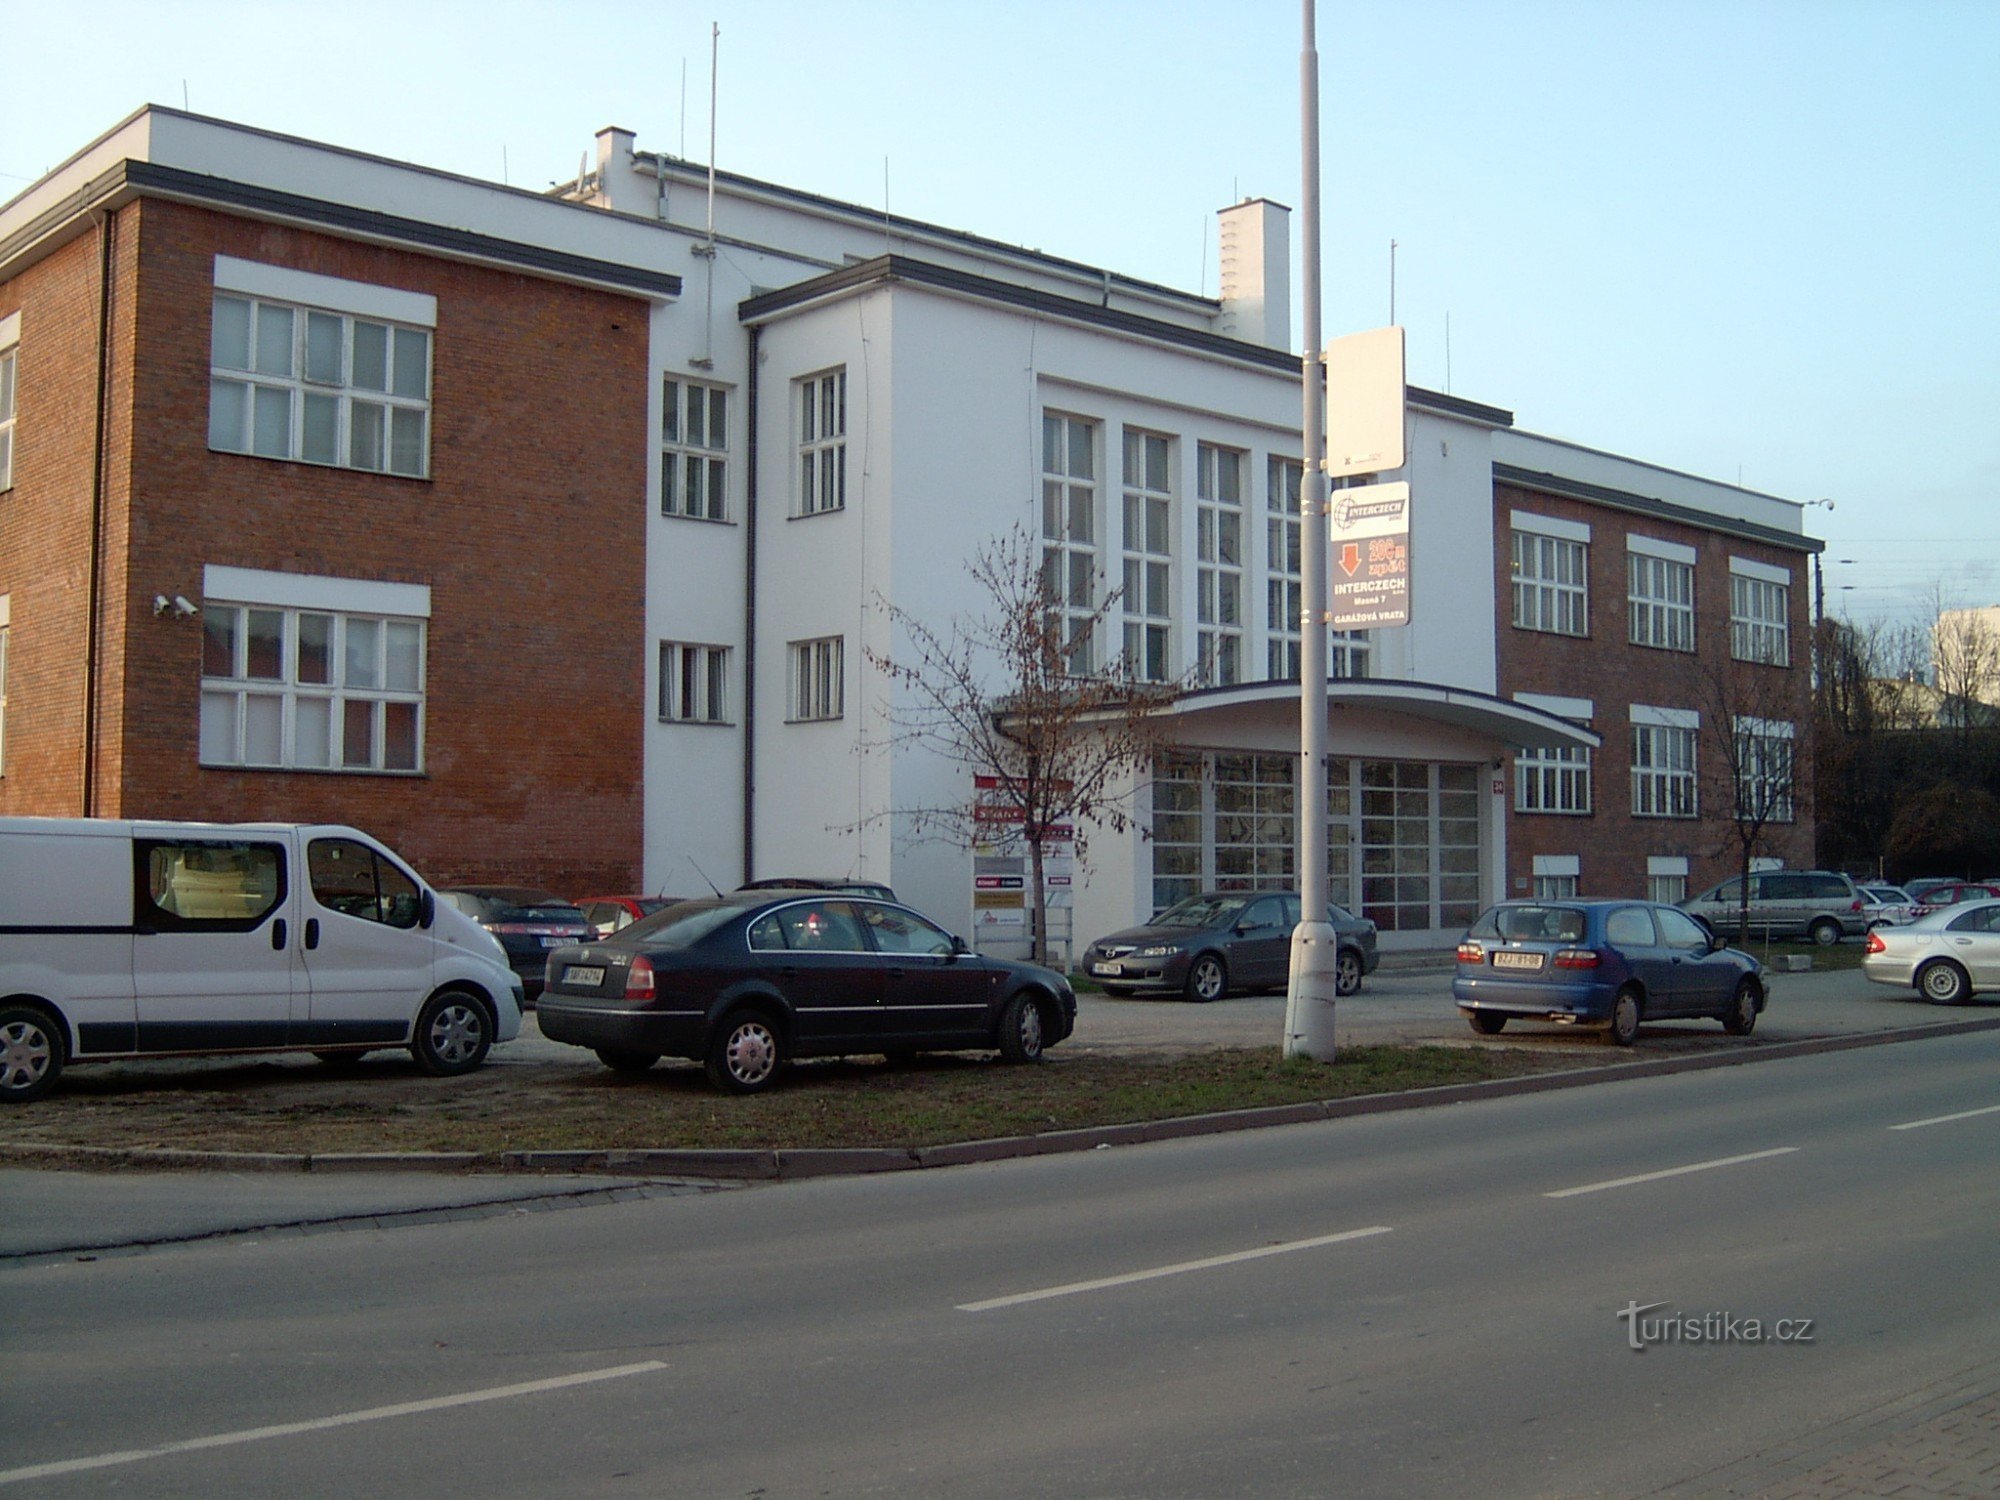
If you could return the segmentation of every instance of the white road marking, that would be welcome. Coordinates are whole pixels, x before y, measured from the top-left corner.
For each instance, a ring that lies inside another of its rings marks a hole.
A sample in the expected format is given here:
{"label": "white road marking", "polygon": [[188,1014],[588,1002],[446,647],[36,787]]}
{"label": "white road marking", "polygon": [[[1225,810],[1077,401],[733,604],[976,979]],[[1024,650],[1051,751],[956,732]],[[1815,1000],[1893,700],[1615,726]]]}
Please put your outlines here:
{"label": "white road marking", "polygon": [[646,1362],[488,1389],[373,1408],[327,1417],[184,1440],[150,1447],[0,1471],[0,1485],[139,1462],[168,1455],[236,1445],[563,1389],[667,1369],[663,1361]]}
{"label": "white road marking", "polygon": [[1887,1128],[1897,1131],[1909,1130],[1991,1114],[2000,1113],[2000,1105],[1996,1105],[1942,1116],[1894,1125]]}
{"label": "white road marking", "polygon": [[1179,1274],[1314,1248],[1392,1232],[1388,1226],[1374,1226],[1297,1241],[1274,1244],[1209,1258],[959,1305],[957,1311],[977,1312],[1007,1307],[1074,1294],[1111,1288]]}
{"label": "white road marking", "polygon": [[1783,1147],[1709,1161],[1643,1174],[1578,1186],[1545,1193],[1547,1198],[1563,1198],[1651,1182],[1696,1172],[1779,1156],[1797,1151],[1797,1147]]}

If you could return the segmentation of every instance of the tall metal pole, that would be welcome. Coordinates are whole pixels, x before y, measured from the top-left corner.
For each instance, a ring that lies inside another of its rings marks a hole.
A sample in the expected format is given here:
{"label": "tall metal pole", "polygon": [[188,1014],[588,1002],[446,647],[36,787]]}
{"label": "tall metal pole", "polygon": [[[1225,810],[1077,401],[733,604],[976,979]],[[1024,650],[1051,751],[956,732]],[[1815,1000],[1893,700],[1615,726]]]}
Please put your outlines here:
{"label": "tall metal pole", "polygon": [[1324,367],[1321,329],[1320,202],[1318,72],[1314,0],[1303,0],[1301,75],[1302,134],[1303,480],[1301,503],[1303,594],[1301,617],[1301,745],[1297,805],[1296,855],[1304,917],[1292,936],[1284,1056],[1331,1060],[1335,1051],[1336,935],[1327,918],[1328,901],[1326,791],[1328,548]]}

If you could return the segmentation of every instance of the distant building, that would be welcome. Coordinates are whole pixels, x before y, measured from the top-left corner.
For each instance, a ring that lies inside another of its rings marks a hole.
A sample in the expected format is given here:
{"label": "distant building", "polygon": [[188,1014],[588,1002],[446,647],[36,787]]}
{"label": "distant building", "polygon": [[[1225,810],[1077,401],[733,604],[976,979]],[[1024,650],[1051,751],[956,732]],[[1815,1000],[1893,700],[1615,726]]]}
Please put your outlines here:
{"label": "distant building", "polygon": [[1942,610],[1931,632],[1933,681],[1953,695],[1988,704],[2000,704],[2000,605]]}
{"label": "distant building", "polygon": [[[392,838],[429,872],[689,892],[774,873],[881,879],[986,947],[1019,940],[1019,910],[974,889],[972,854],[916,840],[898,810],[972,792],[967,769],[886,739],[887,685],[867,655],[898,650],[878,600],[940,624],[972,606],[962,564],[982,542],[1023,525],[1079,589],[1123,588],[1113,642],[1147,677],[1199,679],[1173,712],[1175,748],[1131,792],[1148,837],[1094,839],[1073,912],[1082,939],[1204,886],[1292,884],[1298,736],[1300,381],[1289,339],[1288,211],[1255,199],[1220,214],[1222,295],[1212,298],[723,172],[637,149],[630,131],[600,132],[595,164],[564,201],[150,108],[0,209],[0,360],[17,395],[0,413],[13,450],[0,528],[0,811],[345,818]],[[1684,895],[1730,869],[1731,759],[1783,776],[1786,792],[1760,853],[1810,863],[1807,538],[1799,504],[1518,430],[1506,409],[1411,388],[1407,480],[1412,485],[1412,623],[1332,641],[1328,844],[1335,898],[1382,923],[1386,948],[1446,943],[1489,901],[1514,893]]]}

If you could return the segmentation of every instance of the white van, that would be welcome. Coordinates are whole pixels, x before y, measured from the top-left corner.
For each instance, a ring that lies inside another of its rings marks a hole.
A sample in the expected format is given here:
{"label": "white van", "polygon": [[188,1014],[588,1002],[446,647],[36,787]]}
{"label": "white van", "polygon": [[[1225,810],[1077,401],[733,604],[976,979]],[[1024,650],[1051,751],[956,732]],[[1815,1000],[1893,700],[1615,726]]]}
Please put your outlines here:
{"label": "white van", "polygon": [[480,1066],[492,1044],[519,1035],[523,990],[495,939],[444,902],[390,850],[346,826],[178,823],[90,819],[0,818],[0,1101],[23,1102],[46,1092],[67,1063],[205,1053],[303,1050],[329,1057],[407,1046],[427,1073],[451,1076]]}

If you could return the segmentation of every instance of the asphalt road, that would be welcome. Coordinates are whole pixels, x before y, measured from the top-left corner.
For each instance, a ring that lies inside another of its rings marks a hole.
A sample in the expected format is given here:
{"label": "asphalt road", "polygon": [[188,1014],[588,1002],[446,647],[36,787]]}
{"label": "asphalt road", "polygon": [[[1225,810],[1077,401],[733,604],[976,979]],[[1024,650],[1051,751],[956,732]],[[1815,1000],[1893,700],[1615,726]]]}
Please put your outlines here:
{"label": "asphalt road", "polygon": [[[0,1492],[38,1495],[994,1495],[1199,1496],[1685,1494],[1758,1485],[1857,1443],[1885,1411],[2000,1378],[2000,1272],[1990,1247],[2000,1208],[2000,1036],[1989,1032],[1445,1108],[980,1167],[615,1201],[571,1213],[519,1213],[308,1236],[246,1236],[93,1261],[28,1261],[0,1269]],[[1809,1338],[1744,1342],[1750,1321],[1810,1320]]]}

